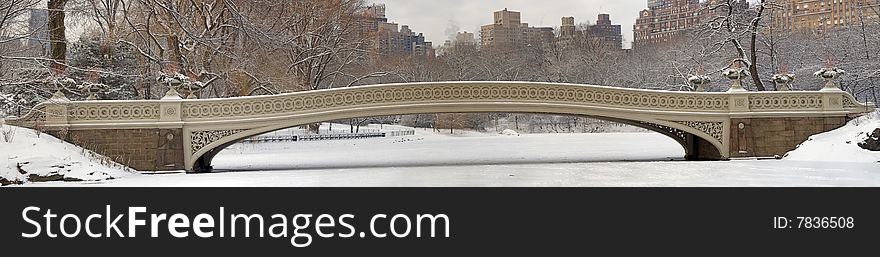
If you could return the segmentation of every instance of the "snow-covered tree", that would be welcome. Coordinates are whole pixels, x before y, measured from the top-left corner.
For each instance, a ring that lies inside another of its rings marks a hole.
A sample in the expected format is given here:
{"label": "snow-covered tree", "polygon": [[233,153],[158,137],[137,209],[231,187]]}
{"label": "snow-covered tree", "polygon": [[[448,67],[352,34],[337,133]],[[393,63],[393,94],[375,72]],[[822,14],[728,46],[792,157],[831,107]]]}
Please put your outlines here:
{"label": "snow-covered tree", "polygon": [[708,53],[713,54],[721,52],[728,48],[732,48],[735,54],[733,60],[727,65],[718,70],[723,70],[731,67],[736,64],[741,64],[749,71],[752,82],[758,91],[765,91],[766,89],[758,71],[758,38],[765,22],[763,17],[769,8],[774,8],[776,5],[765,0],[759,0],[753,8],[748,8],[748,2],[740,0],[723,0],[709,5],[708,10],[711,16],[703,29],[699,32],[698,36],[710,44]]}
{"label": "snow-covered tree", "polygon": [[70,76],[81,81],[106,85],[106,90],[99,94],[101,99],[114,99],[118,100],[141,99],[136,88],[138,82],[145,84],[137,69],[138,65],[134,47],[122,44],[106,46],[102,45],[100,38],[90,37],[81,37],[79,41],[72,43],[70,51],[68,65],[81,68],[70,70]]}

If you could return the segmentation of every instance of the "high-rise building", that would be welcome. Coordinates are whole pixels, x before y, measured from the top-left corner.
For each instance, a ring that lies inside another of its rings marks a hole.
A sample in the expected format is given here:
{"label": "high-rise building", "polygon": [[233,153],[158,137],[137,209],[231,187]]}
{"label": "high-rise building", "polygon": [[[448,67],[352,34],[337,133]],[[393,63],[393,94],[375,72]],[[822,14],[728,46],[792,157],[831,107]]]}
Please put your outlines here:
{"label": "high-rise building", "polygon": [[666,42],[680,36],[681,32],[695,27],[699,25],[707,10],[698,0],[648,0],[648,9],[641,11],[634,25],[634,35],[633,48],[638,48],[643,46],[656,44]]}
{"label": "high-rise building", "polygon": [[380,24],[389,21],[386,17],[386,6],[383,4],[375,4],[364,7],[359,16],[357,21],[359,28],[358,28],[361,33],[365,33],[370,35],[374,35],[379,29]]}
{"label": "high-rise building", "polygon": [[433,52],[433,46],[431,42],[426,42],[425,37],[423,33],[416,33],[412,31],[408,25],[403,25],[399,27],[397,23],[386,23],[380,23],[379,31],[377,37],[377,49],[380,54],[387,55],[427,55]]}
{"label": "high-rise building", "polygon": [[410,53],[414,56],[418,56],[431,57],[436,56],[433,46],[432,42],[424,42],[421,44],[412,43],[412,53]]}
{"label": "high-rise building", "polygon": [[[648,0],[648,9],[641,11],[633,28],[634,35],[633,48],[648,46],[665,43],[676,39],[683,35],[685,32],[698,27],[711,15],[723,9],[710,10],[709,6],[714,6],[718,4],[718,0],[711,0],[701,3],[701,0]],[[740,9],[746,9],[750,6],[747,0],[735,0],[733,8]]]}
{"label": "high-rise building", "polygon": [[526,23],[522,23],[520,12],[510,11],[506,9],[494,12],[494,23],[482,26],[481,33],[482,46],[487,47],[513,47],[541,45],[551,41],[555,36],[552,27],[531,27]]}
{"label": "high-rise building", "polygon": [[576,34],[577,29],[575,23],[575,18],[573,17],[562,17],[562,23],[560,27],[560,36],[564,37],[573,36]]}
{"label": "high-rise building", "polygon": [[482,45],[487,47],[492,46],[523,45],[521,15],[519,12],[509,11],[505,8],[504,10],[494,12],[494,23],[482,26],[481,29],[481,33]]}
{"label": "high-rise building", "polygon": [[796,30],[816,30],[821,31],[830,30],[835,28],[861,24],[861,22],[869,22],[876,23],[880,15],[880,2],[876,1],[860,0],[790,0],[780,1],[773,1],[783,8],[773,8],[770,18],[775,29],[791,31]]}
{"label": "high-rise building", "polygon": [[375,38],[375,43],[378,54],[387,56],[390,55],[411,55],[426,56],[430,57],[435,56],[432,42],[427,42],[423,33],[416,33],[407,25],[399,25],[398,23],[388,22],[386,15],[386,6],[383,4],[375,4],[365,8],[363,15],[362,30],[371,32],[370,36]]}
{"label": "high-rise building", "polygon": [[28,30],[29,36],[27,42],[28,47],[44,54],[48,54],[49,46],[48,19],[48,10],[44,9],[30,9],[29,13],[30,15],[28,22]]}
{"label": "high-rise building", "polygon": [[553,27],[527,27],[524,32],[525,38],[526,46],[542,46],[546,43],[554,41],[555,35]]}
{"label": "high-rise building", "polygon": [[613,25],[610,19],[610,14],[599,14],[597,22],[589,28],[592,35],[601,39],[605,41],[607,44],[616,48],[622,48],[622,34],[621,25]]}
{"label": "high-rise building", "polygon": [[619,49],[622,48],[622,42],[621,25],[612,24],[609,14],[599,14],[596,23],[588,26],[582,30],[577,28],[574,24],[574,17],[562,17],[562,26],[560,26],[560,34],[557,42],[569,43],[573,39],[580,37],[590,37],[600,39],[605,45]]}
{"label": "high-rise building", "polygon": [[476,44],[475,35],[474,33],[470,33],[466,31],[462,32],[458,32],[453,43],[456,46],[473,46]]}

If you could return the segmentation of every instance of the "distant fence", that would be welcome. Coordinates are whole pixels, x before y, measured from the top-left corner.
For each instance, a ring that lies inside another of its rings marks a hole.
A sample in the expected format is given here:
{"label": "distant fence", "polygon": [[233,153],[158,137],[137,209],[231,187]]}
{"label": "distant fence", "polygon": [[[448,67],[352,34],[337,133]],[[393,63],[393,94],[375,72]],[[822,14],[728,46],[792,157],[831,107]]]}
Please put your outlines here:
{"label": "distant fence", "polygon": [[410,136],[415,135],[415,130],[405,130],[401,131],[394,131],[384,132],[386,138],[387,137],[393,137],[406,136]]}
{"label": "distant fence", "polygon": [[335,140],[363,139],[370,138],[410,136],[415,134],[415,130],[406,130],[404,131],[393,131],[377,133],[359,133],[337,134],[326,134],[304,135],[276,136],[260,136],[246,139],[241,142],[248,143],[280,142],[299,141],[312,141]]}

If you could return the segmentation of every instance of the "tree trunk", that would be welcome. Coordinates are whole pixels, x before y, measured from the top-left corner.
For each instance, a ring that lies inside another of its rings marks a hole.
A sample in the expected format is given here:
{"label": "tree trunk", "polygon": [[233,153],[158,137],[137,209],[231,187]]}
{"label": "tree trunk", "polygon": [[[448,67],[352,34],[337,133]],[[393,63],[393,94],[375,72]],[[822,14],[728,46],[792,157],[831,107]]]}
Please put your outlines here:
{"label": "tree trunk", "polygon": [[513,116],[515,117],[515,128],[517,131],[518,132],[519,130],[518,115]]}
{"label": "tree trunk", "polygon": [[168,43],[168,47],[170,48],[171,56],[169,56],[169,60],[174,70],[167,71],[170,72],[175,72],[182,73],[183,69],[182,60],[182,54],[180,49],[179,38],[175,35],[172,34],[167,37]]}
{"label": "tree trunk", "polygon": [[63,64],[66,63],[66,58],[67,46],[65,28],[65,18],[64,7],[68,0],[49,0],[47,5],[48,9],[48,20],[47,29],[49,34],[50,44],[50,58],[54,60],[59,64]]}
{"label": "tree trunk", "polygon": [[755,85],[758,91],[767,91],[763,83],[760,78],[758,71],[756,62],[757,60],[757,54],[755,44],[756,40],[754,34],[751,40],[752,41],[751,54],[751,64],[749,68],[753,82]]}
{"label": "tree trunk", "polygon": [[750,50],[750,64],[749,71],[751,74],[752,79],[758,91],[766,91],[765,87],[759,76],[757,66],[757,48],[756,41],[758,34],[759,25],[765,8],[764,4],[765,0],[762,0],[759,4],[758,11],[756,17],[753,21],[751,25]]}

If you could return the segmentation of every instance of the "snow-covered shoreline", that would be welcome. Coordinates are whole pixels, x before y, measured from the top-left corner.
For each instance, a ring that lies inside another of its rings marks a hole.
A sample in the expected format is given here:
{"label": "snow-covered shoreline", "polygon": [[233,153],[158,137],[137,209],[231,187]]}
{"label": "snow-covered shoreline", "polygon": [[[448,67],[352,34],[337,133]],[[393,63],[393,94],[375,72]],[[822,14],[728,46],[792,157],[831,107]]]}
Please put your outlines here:
{"label": "snow-covered shoreline", "polygon": [[786,154],[783,160],[796,161],[801,161],[861,163],[877,163],[880,171],[880,152],[867,150],[860,147],[859,143],[864,141],[871,135],[874,130],[880,128],[880,112],[874,112],[848,122],[845,126],[835,130],[812,136],[807,141],[803,143],[796,149]]}
{"label": "snow-covered shoreline", "polygon": [[125,177],[138,174],[123,166],[115,163],[106,158],[56,138],[51,135],[24,128],[3,125],[0,129],[10,134],[8,143],[5,139],[0,140],[0,180],[5,184],[21,184],[31,182],[60,181],[99,181]]}

